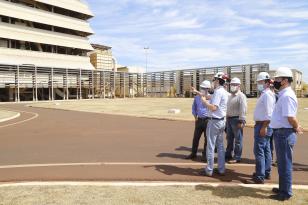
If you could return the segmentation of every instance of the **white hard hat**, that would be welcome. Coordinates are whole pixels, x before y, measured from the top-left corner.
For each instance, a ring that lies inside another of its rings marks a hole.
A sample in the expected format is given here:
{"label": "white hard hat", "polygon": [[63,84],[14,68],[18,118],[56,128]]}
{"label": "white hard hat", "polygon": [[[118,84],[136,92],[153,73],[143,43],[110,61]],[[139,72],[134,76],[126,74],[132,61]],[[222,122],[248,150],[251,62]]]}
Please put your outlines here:
{"label": "white hard hat", "polygon": [[283,77],[288,77],[293,78],[293,74],[290,68],[286,67],[281,67],[277,69],[276,74],[274,77],[276,78]]}
{"label": "white hard hat", "polygon": [[219,72],[215,74],[214,78],[216,78],[220,79],[225,80],[225,81],[229,79],[227,74],[226,74],[222,72]]}
{"label": "white hard hat", "polygon": [[257,77],[257,81],[256,79],[257,82],[264,80],[269,80],[270,79],[270,75],[266,72],[260,72]]}
{"label": "white hard hat", "polygon": [[200,85],[201,88],[206,88],[204,89],[211,88],[211,82],[207,80],[203,81]]}
{"label": "white hard hat", "polygon": [[230,84],[241,84],[241,82],[239,78],[235,77],[231,80]]}

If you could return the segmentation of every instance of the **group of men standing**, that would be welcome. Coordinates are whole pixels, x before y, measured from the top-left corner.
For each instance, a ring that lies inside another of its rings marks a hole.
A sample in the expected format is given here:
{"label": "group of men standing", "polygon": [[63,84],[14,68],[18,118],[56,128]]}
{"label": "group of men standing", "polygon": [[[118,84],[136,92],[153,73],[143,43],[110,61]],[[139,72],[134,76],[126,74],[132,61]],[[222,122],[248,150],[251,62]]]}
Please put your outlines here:
{"label": "group of men standing", "polygon": [[[261,72],[257,77],[257,88],[260,94],[255,108],[254,117],[255,124],[254,131],[254,151],[256,167],[251,179],[246,182],[250,183],[263,184],[266,179],[270,179],[272,162],[271,139],[274,138],[278,169],[279,179],[279,187],[272,190],[275,194],[271,198],[283,201],[292,197],[292,164],[293,150],[296,140],[296,135],[303,132],[296,118],[298,104],[296,96],[294,92],[290,87],[293,80],[293,76],[292,72],[289,68],[283,67],[278,69],[273,81],[267,72]],[[237,78],[233,78],[231,82],[226,74],[219,72],[213,78],[212,83],[208,81],[204,81],[200,86],[200,91],[192,88],[196,96],[193,103],[192,112],[195,118],[195,128],[192,146],[192,151],[190,155],[185,158],[190,159],[196,159],[199,141],[203,133],[205,137],[204,149],[202,155],[202,160],[208,162],[205,168],[199,175],[211,177],[214,173],[220,175],[225,175],[225,162],[234,163],[240,163],[242,159],[243,141],[243,129],[246,123],[247,107],[247,99],[244,93],[241,92],[241,81]],[[214,170],[214,159],[215,151],[217,151],[217,159],[218,167]],[[224,132],[226,132],[227,144],[226,151],[224,147]],[[226,85],[230,82],[230,94],[226,89]]]}

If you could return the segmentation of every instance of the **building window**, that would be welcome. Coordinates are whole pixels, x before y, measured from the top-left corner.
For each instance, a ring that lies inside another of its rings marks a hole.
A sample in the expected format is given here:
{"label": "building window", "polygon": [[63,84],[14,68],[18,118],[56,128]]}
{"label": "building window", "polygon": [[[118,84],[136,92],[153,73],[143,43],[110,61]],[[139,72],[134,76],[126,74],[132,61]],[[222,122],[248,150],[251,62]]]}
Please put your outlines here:
{"label": "building window", "polygon": [[0,14],[0,22],[9,23],[9,17],[5,16],[1,16]]}
{"label": "building window", "polygon": [[0,38],[0,47],[8,48],[8,40]]}

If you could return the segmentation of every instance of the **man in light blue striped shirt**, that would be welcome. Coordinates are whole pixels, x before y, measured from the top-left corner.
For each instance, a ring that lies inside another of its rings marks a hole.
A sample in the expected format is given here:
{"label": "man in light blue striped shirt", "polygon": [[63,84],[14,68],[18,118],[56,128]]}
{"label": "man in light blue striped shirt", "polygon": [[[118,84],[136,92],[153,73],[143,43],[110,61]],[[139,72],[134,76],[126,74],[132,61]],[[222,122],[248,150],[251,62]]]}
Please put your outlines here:
{"label": "man in light blue striped shirt", "polygon": [[212,176],[214,171],[214,154],[215,146],[217,146],[218,164],[218,168],[216,173],[220,175],[225,175],[225,159],[224,140],[223,136],[225,127],[225,120],[227,108],[227,104],[229,93],[225,90],[224,86],[227,80],[228,80],[228,76],[221,72],[215,74],[213,81],[214,87],[215,88],[214,93],[209,102],[205,97],[201,97],[203,102],[210,111],[209,120],[206,133],[207,135],[207,165],[204,170],[199,175],[206,176]]}

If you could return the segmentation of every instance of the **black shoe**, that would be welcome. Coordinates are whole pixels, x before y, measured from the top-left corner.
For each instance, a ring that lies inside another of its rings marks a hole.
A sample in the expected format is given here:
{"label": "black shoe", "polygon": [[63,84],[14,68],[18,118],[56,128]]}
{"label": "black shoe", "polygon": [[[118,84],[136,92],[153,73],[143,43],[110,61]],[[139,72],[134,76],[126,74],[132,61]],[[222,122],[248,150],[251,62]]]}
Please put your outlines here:
{"label": "black shoe", "polygon": [[220,176],[225,176],[225,173],[220,173],[218,169],[216,167],[213,171],[214,173]]}
{"label": "black shoe", "polygon": [[251,178],[253,179],[246,180],[245,183],[246,184],[264,184],[264,182],[265,181],[254,178]]}
{"label": "black shoe", "polygon": [[213,176],[209,174],[204,170],[203,170],[199,172],[199,175],[202,176],[212,177]]}
{"label": "black shoe", "polygon": [[273,188],[272,191],[273,193],[278,194],[280,193],[279,189],[277,188]]}
{"label": "black shoe", "polygon": [[285,201],[290,199],[291,197],[286,196],[279,194],[275,194],[277,195],[271,195],[270,198],[271,199],[279,201]]}
{"label": "black shoe", "polygon": [[225,161],[229,161],[233,159],[232,157],[226,156],[225,157]]}
{"label": "black shoe", "polygon": [[193,154],[191,154],[186,157],[184,158],[187,159],[191,159],[192,160],[197,158],[197,156]]}
{"label": "black shoe", "polygon": [[[271,179],[271,175],[269,174],[270,175],[266,175],[265,178],[266,180],[270,180]],[[254,179],[256,177],[256,173],[254,172],[252,176]]]}
{"label": "black shoe", "polygon": [[206,157],[202,157],[201,160],[203,162],[207,162],[207,158]]}

